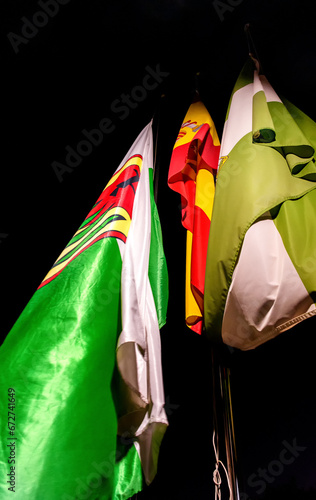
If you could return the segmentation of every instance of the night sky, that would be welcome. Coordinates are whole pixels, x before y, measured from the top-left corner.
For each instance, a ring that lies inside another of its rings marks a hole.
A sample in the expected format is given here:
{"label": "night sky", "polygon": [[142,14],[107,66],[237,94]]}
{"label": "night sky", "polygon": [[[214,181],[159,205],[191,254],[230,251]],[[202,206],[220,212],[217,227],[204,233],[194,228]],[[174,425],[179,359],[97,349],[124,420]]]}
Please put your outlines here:
{"label": "night sky", "polygon": [[[65,0],[58,2],[19,0],[2,0],[1,5],[1,60],[2,64],[1,121],[1,218],[0,222],[1,338],[5,337],[47,272],[82,222],[138,134],[153,116],[157,131],[158,209],[160,214],[170,281],[170,296],[167,325],[161,331],[165,390],[169,427],[162,444],[157,478],[151,486],[137,496],[139,500],[174,499],[188,500],[213,498],[212,400],[213,392],[210,342],[188,330],[184,323],[184,289],[185,231],[181,225],[180,197],[167,187],[167,172],[174,142],[197,85],[202,99],[214,120],[220,139],[231,91],[249,52],[243,26],[250,22],[252,36],[266,76],[278,94],[285,97],[316,121],[316,37],[312,1],[268,0],[261,2],[248,0],[100,1]],[[316,318],[308,320],[253,351],[243,352],[224,349],[224,358],[231,371],[233,408],[236,434],[238,475],[242,500],[285,498],[290,499],[316,498],[316,471],[315,336]],[[82,152],[81,160],[72,155],[72,164],[62,172],[55,164],[66,164],[66,156],[79,147],[87,132],[102,127],[104,134],[101,142]]]}

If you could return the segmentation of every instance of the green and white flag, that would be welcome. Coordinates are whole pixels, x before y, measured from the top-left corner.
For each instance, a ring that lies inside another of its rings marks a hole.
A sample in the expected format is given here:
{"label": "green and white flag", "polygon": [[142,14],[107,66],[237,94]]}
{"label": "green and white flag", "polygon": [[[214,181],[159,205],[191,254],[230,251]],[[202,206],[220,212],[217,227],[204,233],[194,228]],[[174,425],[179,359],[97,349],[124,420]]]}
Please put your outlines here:
{"label": "green and white flag", "polygon": [[259,73],[257,62],[249,59],[238,78],[229,105],[222,139],[212,221],[209,238],[205,286],[205,323],[207,335],[214,340],[222,340],[230,346],[245,350],[254,348],[293,326],[297,323],[316,314],[316,169],[315,165],[316,125],[310,118],[286,100],[280,99],[264,76]]}
{"label": "green and white flag", "polygon": [[83,498],[91,500],[126,500],[142,489],[143,481],[150,483],[155,475],[160,443],[168,423],[164,408],[164,395],[162,378],[159,328],[165,323],[168,295],[168,278],[159,219],[153,196],[152,169],[152,127],[150,122],[140,134],[88,215],[37,290],[8,335],[0,349],[1,380],[0,385],[1,441],[0,445],[1,499],[30,500],[73,500]]}

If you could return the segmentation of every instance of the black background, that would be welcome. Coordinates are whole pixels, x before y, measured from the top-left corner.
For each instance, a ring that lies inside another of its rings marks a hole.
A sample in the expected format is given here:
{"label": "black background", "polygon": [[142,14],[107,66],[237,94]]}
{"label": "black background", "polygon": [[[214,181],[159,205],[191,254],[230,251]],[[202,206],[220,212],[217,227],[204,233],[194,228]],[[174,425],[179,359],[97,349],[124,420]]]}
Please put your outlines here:
{"label": "black background", "polygon": [[[312,1],[251,0],[218,2],[195,0],[114,2],[70,0],[51,18],[35,17],[42,10],[40,2],[7,0],[1,2],[1,143],[0,272],[2,297],[1,334],[4,338],[45,275],[83,220],[137,135],[155,114],[155,131],[159,120],[157,159],[159,167],[158,202],[170,279],[170,298],[167,324],[162,330],[162,351],[167,409],[170,425],[162,444],[158,475],[151,486],[138,495],[138,499],[205,499],[213,497],[212,400],[211,347],[207,341],[188,330],[184,324],[184,282],[185,232],[181,225],[179,196],[167,187],[167,172],[174,142],[194,92],[197,72],[200,95],[215,122],[220,138],[231,91],[249,52],[243,26],[251,22],[253,37],[265,74],[278,94],[286,97],[316,121],[316,80],[315,33]],[[316,498],[316,493],[306,493],[311,487],[316,488],[315,385],[315,320],[311,319],[251,352],[227,351],[227,360],[232,370],[232,390],[241,498],[272,498],[283,493],[287,499]],[[66,172],[58,179],[52,167],[54,160],[65,164],[66,146],[75,148],[84,137],[81,130],[97,128],[103,118],[109,118],[115,127],[72,171]],[[274,478],[260,497],[259,487],[249,485],[249,477],[279,458],[285,442],[294,442],[305,449]],[[148,73],[148,67],[164,73],[158,86],[128,109],[124,118],[112,105],[123,94],[131,94]],[[25,21],[43,21],[43,26],[15,46],[8,36],[10,32],[22,37]]]}

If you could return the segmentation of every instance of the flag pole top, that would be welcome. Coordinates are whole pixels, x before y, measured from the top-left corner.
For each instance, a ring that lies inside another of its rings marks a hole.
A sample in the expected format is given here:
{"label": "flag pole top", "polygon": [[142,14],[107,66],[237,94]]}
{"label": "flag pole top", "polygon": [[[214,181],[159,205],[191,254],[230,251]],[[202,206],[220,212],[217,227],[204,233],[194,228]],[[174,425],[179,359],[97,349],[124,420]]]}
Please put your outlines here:
{"label": "flag pole top", "polygon": [[251,34],[252,25],[250,23],[246,23],[244,27],[244,32],[246,36],[248,48],[248,52],[250,57],[253,61],[259,73],[263,72],[262,71],[262,67],[255,44],[253,38]]}
{"label": "flag pole top", "polygon": [[198,71],[197,71],[194,76],[194,91],[193,102],[196,102],[200,100],[200,84],[199,80],[200,76],[200,72]]}

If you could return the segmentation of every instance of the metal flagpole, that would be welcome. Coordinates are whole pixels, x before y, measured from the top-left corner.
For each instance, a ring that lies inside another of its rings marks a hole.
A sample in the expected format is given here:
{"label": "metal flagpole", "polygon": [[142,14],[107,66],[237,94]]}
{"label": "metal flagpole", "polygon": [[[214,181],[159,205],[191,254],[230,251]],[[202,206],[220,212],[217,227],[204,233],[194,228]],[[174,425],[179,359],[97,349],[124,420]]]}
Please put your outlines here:
{"label": "metal flagpole", "polygon": [[[230,369],[224,361],[224,346],[218,347],[212,346],[212,353],[213,391],[213,418],[214,424],[213,443],[216,461],[216,465],[213,477],[216,490],[215,495],[215,499],[221,500],[221,479],[219,471],[220,464],[224,469],[227,477],[229,489],[229,500],[240,500],[237,473],[237,456],[232,404],[231,383],[230,379],[231,375]],[[260,73],[262,66],[250,31],[251,26],[248,22],[244,27],[244,29],[247,40],[249,56],[253,59]],[[227,470],[219,458],[220,439],[219,438],[221,430],[224,436]],[[221,417],[222,429],[220,427],[220,419]]]}
{"label": "metal flagpole", "polygon": [[[231,394],[230,375],[230,371],[228,367],[223,364],[223,357],[219,348],[212,346],[212,353],[213,396],[213,422],[214,426],[213,439],[213,443],[216,460],[215,469],[213,474],[213,478],[215,485],[215,499],[221,500],[221,485],[220,466],[224,469],[227,478],[229,493],[229,500],[239,500],[239,495],[238,482],[236,474],[236,449]],[[154,170],[154,198],[157,203],[159,174],[158,141],[161,105],[165,95],[161,94],[160,101],[153,116],[154,134],[154,160],[153,164]],[[219,456],[219,451],[221,443],[220,435],[224,436],[225,449],[227,469]],[[195,91],[198,95],[198,79],[199,73],[195,74]]]}
{"label": "metal flagpole", "polygon": [[220,365],[220,380],[224,409],[224,424],[225,440],[228,474],[230,478],[232,494],[232,500],[238,500],[239,498],[238,483],[236,473],[236,464],[237,460],[234,425],[231,395],[230,372],[230,368]]}
{"label": "metal flagpole", "polygon": [[251,34],[251,29],[252,27],[250,23],[246,23],[244,27],[244,31],[246,36],[249,56],[253,59],[254,62],[258,64],[258,70],[260,74],[262,71],[262,67],[258,54],[253,38]]}
{"label": "metal flagpole", "polygon": [[153,120],[153,127],[155,127],[154,138],[153,164],[153,169],[154,191],[154,199],[157,204],[158,195],[159,175],[159,161],[157,152],[158,150],[158,140],[160,121],[160,110],[162,103],[165,94],[161,94],[159,103],[154,113]]}
{"label": "metal flagpole", "polygon": [[[229,493],[229,500],[239,500],[239,494],[238,481],[236,473],[237,459],[235,436],[233,416],[230,377],[230,370],[223,362],[221,354],[216,347],[212,347],[212,364],[213,386],[213,422],[214,426],[213,433],[213,443],[216,462],[213,475],[213,479],[215,486],[215,499],[221,500],[221,488],[222,480],[220,472],[221,468],[224,470],[227,478]],[[226,467],[220,459],[221,431],[224,437],[226,461]]]}

